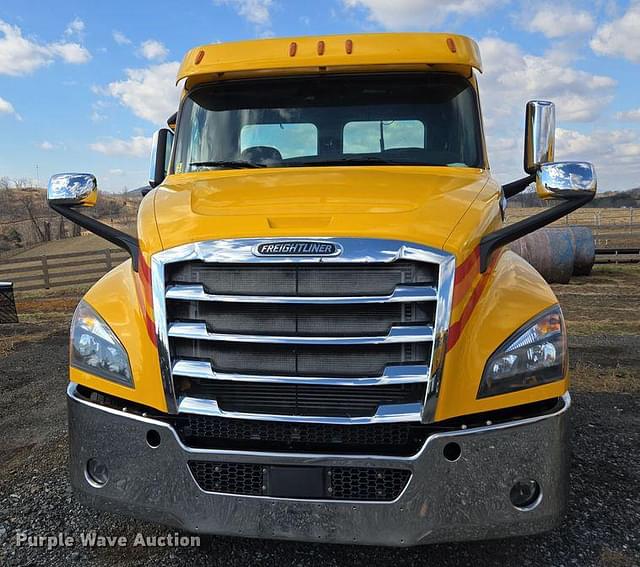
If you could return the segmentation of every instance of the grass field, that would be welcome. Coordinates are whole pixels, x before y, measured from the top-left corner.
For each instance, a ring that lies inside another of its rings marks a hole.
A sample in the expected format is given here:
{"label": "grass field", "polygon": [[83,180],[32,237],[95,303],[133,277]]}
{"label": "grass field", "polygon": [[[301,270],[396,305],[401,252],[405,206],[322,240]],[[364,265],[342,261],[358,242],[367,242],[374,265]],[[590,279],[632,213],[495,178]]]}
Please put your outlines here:
{"label": "grass field", "polygon": [[8,261],[12,258],[25,258],[35,256],[82,252],[114,248],[113,244],[93,234],[86,235],[43,243],[15,252],[8,256],[0,257],[0,262]]}
{"label": "grass field", "polygon": [[[632,208],[593,208],[583,207],[555,222],[554,225],[579,225],[595,227],[603,225],[615,225],[623,227],[635,224],[640,224],[640,210]],[[507,221],[511,222],[525,218],[540,211],[540,208],[530,207],[507,207]]]}

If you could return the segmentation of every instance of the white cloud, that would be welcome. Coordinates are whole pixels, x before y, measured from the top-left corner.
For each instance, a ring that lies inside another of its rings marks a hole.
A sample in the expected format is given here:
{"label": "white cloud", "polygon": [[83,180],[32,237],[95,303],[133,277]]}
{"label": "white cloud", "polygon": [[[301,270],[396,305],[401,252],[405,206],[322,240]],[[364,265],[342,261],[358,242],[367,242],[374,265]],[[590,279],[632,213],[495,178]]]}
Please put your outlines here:
{"label": "white cloud", "polygon": [[138,51],[141,56],[149,60],[161,61],[166,58],[168,53],[168,49],[160,41],[154,40],[147,40],[142,43]]}
{"label": "white cloud", "polygon": [[64,33],[68,36],[79,35],[85,30],[85,25],[84,21],[77,17],[69,23],[66,28]]}
{"label": "white cloud", "polygon": [[20,28],[9,24],[1,19],[0,21],[0,74],[15,76],[25,75],[31,73],[37,69],[51,63],[57,58],[69,63],[77,64],[87,62],[91,57],[89,51],[78,43],[60,42],[43,44],[24,37]]}
{"label": "white cloud", "polygon": [[597,129],[590,133],[584,133],[559,128],[556,133],[557,141],[556,156],[561,156],[561,159],[573,159],[590,161],[594,163],[599,180],[600,191],[629,188],[629,186],[638,186],[637,180],[640,175],[640,133],[630,130],[603,130]]}
{"label": "white cloud", "polygon": [[590,45],[594,52],[600,55],[615,56],[619,56],[625,58],[634,63],[640,63],[640,1],[636,0],[632,0],[627,12],[622,17],[605,24],[598,28],[594,37],[591,41]]}
{"label": "white cloud", "polygon": [[135,115],[156,124],[165,124],[168,117],[177,109],[179,98],[179,89],[174,85],[179,66],[179,62],[169,62],[140,69],[129,69],[125,71],[127,76],[125,80],[110,83],[107,88],[110,95],[116,98],[125,106],[132,110]]}
{"label": "white cloud", "polygon": [[21,120],[20,116],[15,110],[12,104],[7,100],[0,97],[0,115],[3,114],[13,115],[17,120]]}
{"label": "white cloud", "polygon": [[[572,67],[572,63],[565,52],[553,51],[541,56],[536,56],[523,52],[518,45],[493,37],[488,37],[479,41],[485,72],[479,79],[489,156],[494,174],[503,183],[523,176],[522,164],[524,129],[524,114],[526,102],[533,99],[544,99],[553,101],[557,107],[557,119],[560,124],[568,122],[594,122],[612,99],[616,82],[609,77],[592,74]],[[556,152],[559,159],[567,157],[560,152]],[[590,159],[591,155],[582,155],[581,160]]]}
{"label": "white cloud", "polygon": [[626,111],[618,112],[615,116],[617,120],[624,121],[640,121],[640,106],[639,108],[633,109]]}
{"label": "white cloud", "polygon": [[485,109],[489,123],[501,117],[510,117],[522,112],[526,101],[533,98],[549,99],[556,103],[559,119],[563,121],[581,121],[586,122],[595,120],[601,111],[612,99],[616,81],[612,78],[572,68],[564,53],[558,52],[551,52],[542,56],[536,56],[524,53],[517,45],[494,37],[481,39],[480,45],[485,71],[480,80]]}
{"label": "white cloud", "polygon": [[88,50],[79,44],[75,43],[54,43],[49,46],[52,53],[58,56],[66,62],[73,64],[80,64],[88,62],[91,58],[91,56]]}
{"label": "white cloud", "polygon": [[92,105],[92,111],[90,116],[91,122],[101,122],[107,119],[107,116],[104,111],[109,105],[108,103],[102,100],[96,100]]}
{"label": "white cloud", "polygon": [[119,31],[115,30],[112,32],[112,36],[115,42],[120,45],[128,45],[132,43],[132,41],[123,33]]}
{"label": "white cloud", "polygon": [[591,32],[596,25],[592,16],[589,12],[581,10],[576,10],[568,5],[559,5],[545,4],[539,8],[533,17],[527,22],[526,27],[528,31],[541,33],[547,37],[553,39],[573,35],[577,35]]}
{"label": "white cloud", "polygon": [[387,29],[417,29],[431,28],[441,24],[450,17],[465,17],[477,15],[498,4],[502,4],[506,0],[452,0],[446,1],[436,0],[341,0],[345,6],[352,9],[361,8],[367,11],[369,19]]}
{"label": "white cloud", "polygon": [[271,21],[271,17],[270,10],[273,4],[272,0],[214,0],[217,5],[227,5],[233,7],[239,15],[251,23],[260,26],[268,26]]}
{"label": "white cloud", "polygon": [[47,151],[53,150],[56,146],[54,144],[46,140],[43,140],[39,145],[40,149]]}
{"label": "white cloud", "polygon": [[149,155],[152,141],[151,137],[139,136],[134,136],[128,139],[106,138],[90,144],[90,148],[94,151],[108,155],[117,155],[143,157]]}

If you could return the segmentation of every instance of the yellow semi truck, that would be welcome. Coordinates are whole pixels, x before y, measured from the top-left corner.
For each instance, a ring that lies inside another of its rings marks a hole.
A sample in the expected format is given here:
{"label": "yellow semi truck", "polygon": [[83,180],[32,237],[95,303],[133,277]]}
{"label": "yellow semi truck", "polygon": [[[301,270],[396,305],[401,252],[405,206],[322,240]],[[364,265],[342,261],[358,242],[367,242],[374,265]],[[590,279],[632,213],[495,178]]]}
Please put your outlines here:
{"label": "yellow semi truck", "polygon": [[[590,163],[554,161],[554,106],[541,100],[526,104],[524,177],[502,187],[491,176],[483,132],[476,74],[482,70],[478,46],[460,35],[416,33],[272,39],[200,46],[187,53],[176,79],[185,81],[178,113],[154,137],[149,190],[139,208],[136,238],[83,215],[81,207],[95,204],[97,183],[91,174],[59,174],[51,178],[48,193],[51,208],[127,250],[132,258],[111,271],[88,291],[75,312],[71,329],[68,397],[71,483],[86,504],[200,533],[395,546],[529,534],[556,527],[564,512],[568,465],[567,412],[570,406],[566,332],[558,300],[538,272],[503,246],[591,201],[597,185]],[[557,199],[558,204],[515,224],[504,225],[506,201],[534,181],[541,197]]]}

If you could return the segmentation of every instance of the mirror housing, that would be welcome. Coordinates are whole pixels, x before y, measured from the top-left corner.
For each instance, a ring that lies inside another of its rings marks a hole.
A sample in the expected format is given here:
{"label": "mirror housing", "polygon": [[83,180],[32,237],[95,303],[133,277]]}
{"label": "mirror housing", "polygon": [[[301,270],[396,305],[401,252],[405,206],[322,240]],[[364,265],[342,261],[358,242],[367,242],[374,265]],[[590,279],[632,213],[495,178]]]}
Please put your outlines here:
{"label": "mirror housing", "polygon": [[54,175],[50,178],[47,191],[47,199],[49,207],[54,211],[82,227],[127,251],[131,257],[133,270],[138,272],[139,246],[137,238],[120,230],[107,225],[96,219],[84,214],[75,208],[80,207],[91,207],[95,205],[97,200],[97,182],[94,175],[84,173],[64,173]]}
{"label": "mirror housing", "polygon": [[538,168],[543,164],[553,162],[555,146],[555,106],[552,102],[544,101],[529,101],[526,106],[524,165],[525,171],[530,174],[535,174]]}
{"label": "mirror housing", "polygon": [[60,205],[73,206],[92,207],[96,204],[97,198],[97,182],[94,175],[86,173],[63,173],[59,174],[54,174],[49,181],[47,191],[47,200],[50,205]]}
{"label": "mirror housing", "polygon": [[150,187],[154,188],[162,183],[168,172],[174,137],[173,131],[168,128],[161,128],[154,133],[152,144],[149,175],[149,183]]}
{"label": "mirror housing", "polygon": [[542,164],[536,173],[536,192],[541,199],[567,199],[594,195],[597,189],[597,178],[593,164],[586,162],[555,162]]}

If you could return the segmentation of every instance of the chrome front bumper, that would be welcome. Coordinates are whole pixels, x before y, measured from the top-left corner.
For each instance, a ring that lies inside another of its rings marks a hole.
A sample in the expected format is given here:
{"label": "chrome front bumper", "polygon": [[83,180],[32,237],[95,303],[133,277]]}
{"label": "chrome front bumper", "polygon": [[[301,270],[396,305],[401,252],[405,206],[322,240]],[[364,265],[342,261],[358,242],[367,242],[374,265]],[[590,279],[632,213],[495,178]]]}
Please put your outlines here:
{"label": "chrome front bumper", "polygon": [[[71,482],[82,502],[92,506],[200,533],[342,543],[400,546],[449,541],[497,538],[535,533],[551,529],[561,521],[565,505],[568,475],[567,412],[571,402],[566,393],[555,413],[502,424],[436,434],[430,437],[417,455],[410,457],[352,456],[218,451],[189,448],[183,445],[172,427],[164,422],[110,409],[84,400],[77,395],[73,383],[68,389]],[[409,485],[394,502],[358,502],[284,499],[259,496],[242,496],[205,492],[198,487],[186,463],[193,459],[224,462],[245,462],[275,465],[361,466],[409,469],[412,473]],[[510,503],[509,493],[515,481],[531,479],[539,483],[542,493],[537,505],[525,512]],[[99,489],[86,477],[86,462],[97,457],[109,468],[109,481]],[[447,461],[442,450],[450,442],[458,443],[462,455],[454,462]],[[150,428],[160,433],[160,445],[153,449],[145,439]]]}

